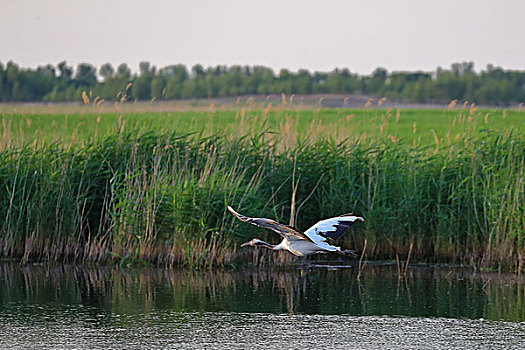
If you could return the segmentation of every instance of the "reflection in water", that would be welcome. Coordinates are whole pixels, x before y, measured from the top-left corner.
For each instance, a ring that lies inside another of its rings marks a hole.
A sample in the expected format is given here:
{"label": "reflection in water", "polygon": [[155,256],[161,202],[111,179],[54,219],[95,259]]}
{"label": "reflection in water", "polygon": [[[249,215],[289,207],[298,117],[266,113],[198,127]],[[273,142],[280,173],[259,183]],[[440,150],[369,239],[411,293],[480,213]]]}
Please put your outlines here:
{"label": "reflection in water", "polygon": [[121,315],[144,314],[164,310],[183,312],[221,312],[310,314],[333,315],[379,315],[427,317],[439,317],[501,320],[525,322],[525,284],[523,279],[515,275],[504,275],[492,273],[473,273],[464,269],[421,267],[408,269],[406,278],[398,278],[396,266],[367,265],[362,273],[359,281],[356,277],[356,269],[349,266],[312,265],[290,270],[266,270],[250,269],[234,271],[217,270],[209,271],[196,271],[153,269],[119,270],[115,268],[94,268],[70,266],[49,267],[39,266],[20,266],[12,264],[0,264],[0,313],[4,318],[16,309],[18,317],[39,318],[52,316],[54,309],[58,315],[65,306],[92,310],[94,319],[114,314]]}
{"label": "reflection in water", "polygon": [[461,269],[419,267],[409,269],[406,278],[398,279],[396,266],[366,266],[358,282],[355,269],[349,266],[311,265],[289,270],[190,271],[155,269],[120,270],[112,268],[21,266],[10,264],[0,264],[0,348],[77,348],[106,349],[110,348],[247,349],[327,348],[332,349],[381,349],[462,348],[525,349],[525,285],[523,279],[510,275],[472,273]]}

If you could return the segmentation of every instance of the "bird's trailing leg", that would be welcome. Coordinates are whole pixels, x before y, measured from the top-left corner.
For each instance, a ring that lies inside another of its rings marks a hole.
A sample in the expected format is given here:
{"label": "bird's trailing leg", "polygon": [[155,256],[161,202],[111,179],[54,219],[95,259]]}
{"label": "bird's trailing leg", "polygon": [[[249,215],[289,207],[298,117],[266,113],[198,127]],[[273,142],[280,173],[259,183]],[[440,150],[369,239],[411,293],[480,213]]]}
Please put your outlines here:
{"label": "bird's trailing leg", "polygon": [[337,252],[342,255],[349,256],[354,257],[352,258],[357,258],[358,256],[354,250],[344,250]]}

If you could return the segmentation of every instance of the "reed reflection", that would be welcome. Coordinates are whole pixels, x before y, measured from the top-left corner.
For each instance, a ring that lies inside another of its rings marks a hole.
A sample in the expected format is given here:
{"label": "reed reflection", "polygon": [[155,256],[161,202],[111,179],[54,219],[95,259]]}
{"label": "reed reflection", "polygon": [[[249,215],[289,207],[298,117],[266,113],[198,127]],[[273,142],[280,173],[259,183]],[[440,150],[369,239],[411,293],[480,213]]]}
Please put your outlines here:
{"label": "reed reflection", "polygon": [[[172,315],[187,312],[234,312],[375,315],[400,315],[429,317],[482,318],[498,320],[525,321],[525,284],[522,276],[491,273],[476,273],[463,269],[418,267],[409,268],[403,278],[399,277],[395,266],[374,265],[368,264],[357,279],[357,269],[349,266],[307,265],[288,270],[272,269],[213,270],[199,271],[155,269],[136,269],[122,270],[110,267],[89,267],[67,266],[50,267],[30,265],[0,264],[0,316],[39,320],[63,317],[77,318],[81,309],[83,317],[103,322],[116,322],[115,317],[157,313]],[[125,318],[120,318],[117,322],[125,322]]]}

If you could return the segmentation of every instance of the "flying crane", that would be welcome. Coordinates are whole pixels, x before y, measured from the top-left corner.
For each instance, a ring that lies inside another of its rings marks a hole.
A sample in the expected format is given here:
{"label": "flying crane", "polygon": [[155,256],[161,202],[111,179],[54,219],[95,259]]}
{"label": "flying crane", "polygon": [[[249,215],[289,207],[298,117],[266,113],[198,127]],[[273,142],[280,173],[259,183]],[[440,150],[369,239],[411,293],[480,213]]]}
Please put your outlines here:
{"label": "flying crane", "polygon": [[318,253],[325,253],[332,252],[357,257],[356,253],[352,250],[341,250],[341,248],[330,243],[330,241],[338,238],[357,221],[365,222],[362,217],[346,214],[336,217],[321,220],[304,232],[302,232],[295,228],[266,218],[251,218],[240,214],[228,205],[228,210],[236,217],[243,222],[247,222],[259,227],[271,230],[277,233],[283,238],[280,244],[276,245],[271,244],[256,238],[241,245],[241,247],[250,246],[263,246],[269,249],[276,250],[286,250],[297,256],[305,256]]}

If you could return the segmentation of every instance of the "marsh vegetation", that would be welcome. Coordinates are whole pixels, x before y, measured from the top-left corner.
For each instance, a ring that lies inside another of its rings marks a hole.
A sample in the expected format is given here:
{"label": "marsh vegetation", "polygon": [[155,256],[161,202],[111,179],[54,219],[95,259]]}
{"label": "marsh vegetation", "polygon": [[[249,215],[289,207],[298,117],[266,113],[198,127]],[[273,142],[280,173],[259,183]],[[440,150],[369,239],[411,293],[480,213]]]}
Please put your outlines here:
{"label": "marsh vegetation", "polygon": [[135,263],[196,266],[233,265],[250,261],[258,264],[294,262],[291,257],[236,249],[237,241],[258,235],[271,241],[274,237],[235,222],[225,209],[228,204],[247,214],[273,218],[288,223],[294,206],[294,223],[302,230],[322,218],[353,212],[366,218],[366,224],[356,227],[342,244],[364,254],[365,259],[404,260],[410,253],[413,261],[447,262],[517,271],[523,271],[525,251],[525,192],[523,183],[525,158],[524,113],[514,110],[481,110],[472,105],[450,110],[345,109],[335,110],[300,110],[284,105],[257,109],[240,107],[231,111],[211,107],[205,112],[141,113],[119,113],[101,114],[84,112],[70,115],[57,114],[3,113],[0,149],[0,252],[2,256],[23,260]]}

